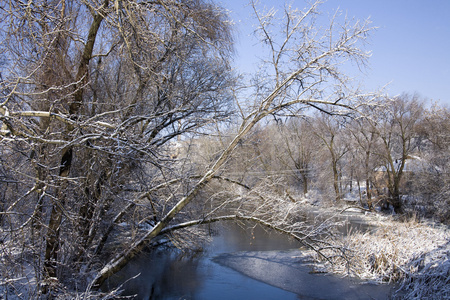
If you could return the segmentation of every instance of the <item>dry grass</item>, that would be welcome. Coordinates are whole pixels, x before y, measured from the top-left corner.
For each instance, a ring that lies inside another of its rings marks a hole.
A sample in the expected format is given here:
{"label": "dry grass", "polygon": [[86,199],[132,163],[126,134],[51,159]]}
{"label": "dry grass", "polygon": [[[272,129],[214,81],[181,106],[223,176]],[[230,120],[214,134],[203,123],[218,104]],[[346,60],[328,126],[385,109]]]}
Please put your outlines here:
{"label": "dry grass", "polygon": [[448,243],[436,249],[421,256],[409,263],[410,267],[417,271],[408,273],[403,280],[401,285],[399,299],[450,299],[450,242],[446,242]]}
{"label": "dry grass", "polygon": [[399,292],[403,298],[406,293],[408,299],[448,299],[450,295],[450,286],[449,282],[450,272],[450,232],[447,228],[418,222],[414,219],[404,222],[395,221],[391,218],[383,218],[377,225],[377,231],[364,233],[355,232],[341,239],[341,252],[331,251],[327,253],[331,258],[332,264],[328,263],[323,264],[329,271],[343,275],[349,275],[377,282],[397,282],[401,284]]}

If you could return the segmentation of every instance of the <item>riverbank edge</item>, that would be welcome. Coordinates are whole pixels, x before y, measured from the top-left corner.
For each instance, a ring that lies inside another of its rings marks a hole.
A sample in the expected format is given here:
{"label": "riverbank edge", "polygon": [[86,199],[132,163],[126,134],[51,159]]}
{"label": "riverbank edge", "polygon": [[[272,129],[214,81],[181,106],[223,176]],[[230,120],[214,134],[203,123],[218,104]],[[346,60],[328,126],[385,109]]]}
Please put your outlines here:
{"label": "riverbank edge", "polygon": [[332,258],[328,261],[311,251],[310,254],[315,263],[311,265],[316,272],[324,272],[341,276],[347,276],[378,284],[390,283],[398,286],[393,296],[394,299],[450,299],[450,227],[428,219],[420,219],[414,216],[406,218],[405,216],[388,214],[380,212],[369,212],[362,208],[345,206],[322,208],[309,204],[309,208],[322,215],[344,217],[358,217],[376,230],[363,231],[355,230],[332,241],[341,249],[346,249],[346,257],[332,249],[324,251]]}

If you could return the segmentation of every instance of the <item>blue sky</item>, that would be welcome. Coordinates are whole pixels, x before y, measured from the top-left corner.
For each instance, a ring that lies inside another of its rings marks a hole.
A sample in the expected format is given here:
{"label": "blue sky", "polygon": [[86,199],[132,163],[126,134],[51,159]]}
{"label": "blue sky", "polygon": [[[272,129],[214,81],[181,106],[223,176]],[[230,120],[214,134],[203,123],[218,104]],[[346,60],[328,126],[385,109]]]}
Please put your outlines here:
{"label": "blue sky", "polygon": [[[361,19],[371,18],[372,25],[379,28],[371,34],[366,50],[372,50],[372,56],[369,61],[369,67],[358,77],[369,92],[390,83],[386,91],[389,95],[393,96],[403,93],[417,93],[427,99],[438,101],[442,105],[450,106],[450,0],[329,0],[319,9],[325,14],[332,13],[337,7],[349,16]],[[222,0],[221,5],[230,11],[236,26],[236,64],[242,72],[250,72],[256,68],[258,49],[255,45],[256,41],[251,37],[252,26],[255,22],[251,18],[251,10],[246,0],[236,0],[226,1]],[[286,2],[279,0],[275,1],[261,0],[261,4],[268,7],[275,6],[282,6]],[[302,8],[306,6],[306,2],[301,0],[287,2],[296,7]]]}

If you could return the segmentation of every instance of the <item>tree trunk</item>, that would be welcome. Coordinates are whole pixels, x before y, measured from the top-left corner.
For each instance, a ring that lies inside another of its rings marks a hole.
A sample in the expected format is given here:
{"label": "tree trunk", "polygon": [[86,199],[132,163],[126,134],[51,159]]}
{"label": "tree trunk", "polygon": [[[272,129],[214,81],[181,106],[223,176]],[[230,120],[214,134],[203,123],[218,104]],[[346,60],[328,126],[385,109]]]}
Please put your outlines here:
{"label": "tree trunk", "polygon": [[308,182],[307,171],[303,170],[302,169],[301,173],[303,181],[303,193],[305,196],[308,192]]}
{"label": "tree trunk", "polygon": [[391,194],[391,203],[394,209],[394,212],[398,214],[403,212],[399,187],[401,177],[400,175],[402,174],[397,173],[393,180],[393,186]]}
{"label": "tree trunk", "polygon": [[[63,214],[63,209],[65,205],[65,197],[64,188],[67,183],[65,178],[69,175],[72,164],[73,150],[71,146],[67,148],[63,149],[59,172],[60,181],[60,185],[56,194],[58,199],[53,201],[47,234],[44,267],[44,277],[57,277],[57,271],[58,251],[60,247],[60,230]],[[104,17],[104,12],[100,12],[95,15],[89,31],[88,37],[80,62],[76,78],[77,82],[84,81],[76,87],[73,100],[69,106],[69,113],[73,119],[78,112],[83,100],[83,86],[86,81],[88,70],[89,61],[91,60],[96,37],[102,21]],[[67,132],[70,133],[73,129],[73,125],[68,125]],[[44,286],[43,292],[48,292]],[[105,6],[109,5],[107,0],[106,0]]]}
{"label": "tree trunk", "polygon": [[337,166],[337,162],[335,159],[335,155],[332,155],[332,161],[333,179],[333,183],[335,194],[335,198],[336,202],[339,202],[341,199],[340,191],[339,186],[339,176]]}
{"label": "tree trunk", "polygon": [[57,254],[59,249],[60,239],[60,227],[63,213],[62,209],[65,204],[64,186],[68,183],[64,180],[69,174],[72,163],[72,148],[64,150],[61,161],[59,173],[60,179],[60,185],[58,189],[57,196],[58,199],[53,201],[51,213],[49,222],[47,235],[45,256],[44,265],[44,270],[47,277],[57,277]]}
{"label": "tree trunk", "polygon": [[366,178],[366,192],[368,208],[371,210],[373,209],[372,198],[372,193],[370,185],[370,179],[368,178]]}

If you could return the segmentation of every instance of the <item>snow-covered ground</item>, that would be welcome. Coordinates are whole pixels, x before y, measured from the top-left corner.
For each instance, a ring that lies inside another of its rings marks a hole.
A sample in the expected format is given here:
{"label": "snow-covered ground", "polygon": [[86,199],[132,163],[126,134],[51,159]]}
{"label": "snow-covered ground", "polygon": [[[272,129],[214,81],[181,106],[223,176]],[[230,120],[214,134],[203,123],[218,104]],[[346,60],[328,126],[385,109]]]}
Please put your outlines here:
{"label": "snow-covered ground", "polygon": [[[398,297],[404,299],[450,299],[450,230],[446,226],[430,222],[420,222],[415,219],[411,219],[407,221],[401,221],[395,216],[389,216],[372,213],[360,216],[377,229],[369,232],[354,232],[338,241],[344,250],[346,249],[347,259],[336,255],[332,260],[334,264],[326,263],[322,264],[327,271],[336,273],[346,276],[353,276],[380,283],[384,282],[395,283],[399,284]],[[330,251],[329,255],[337,254]]]}

